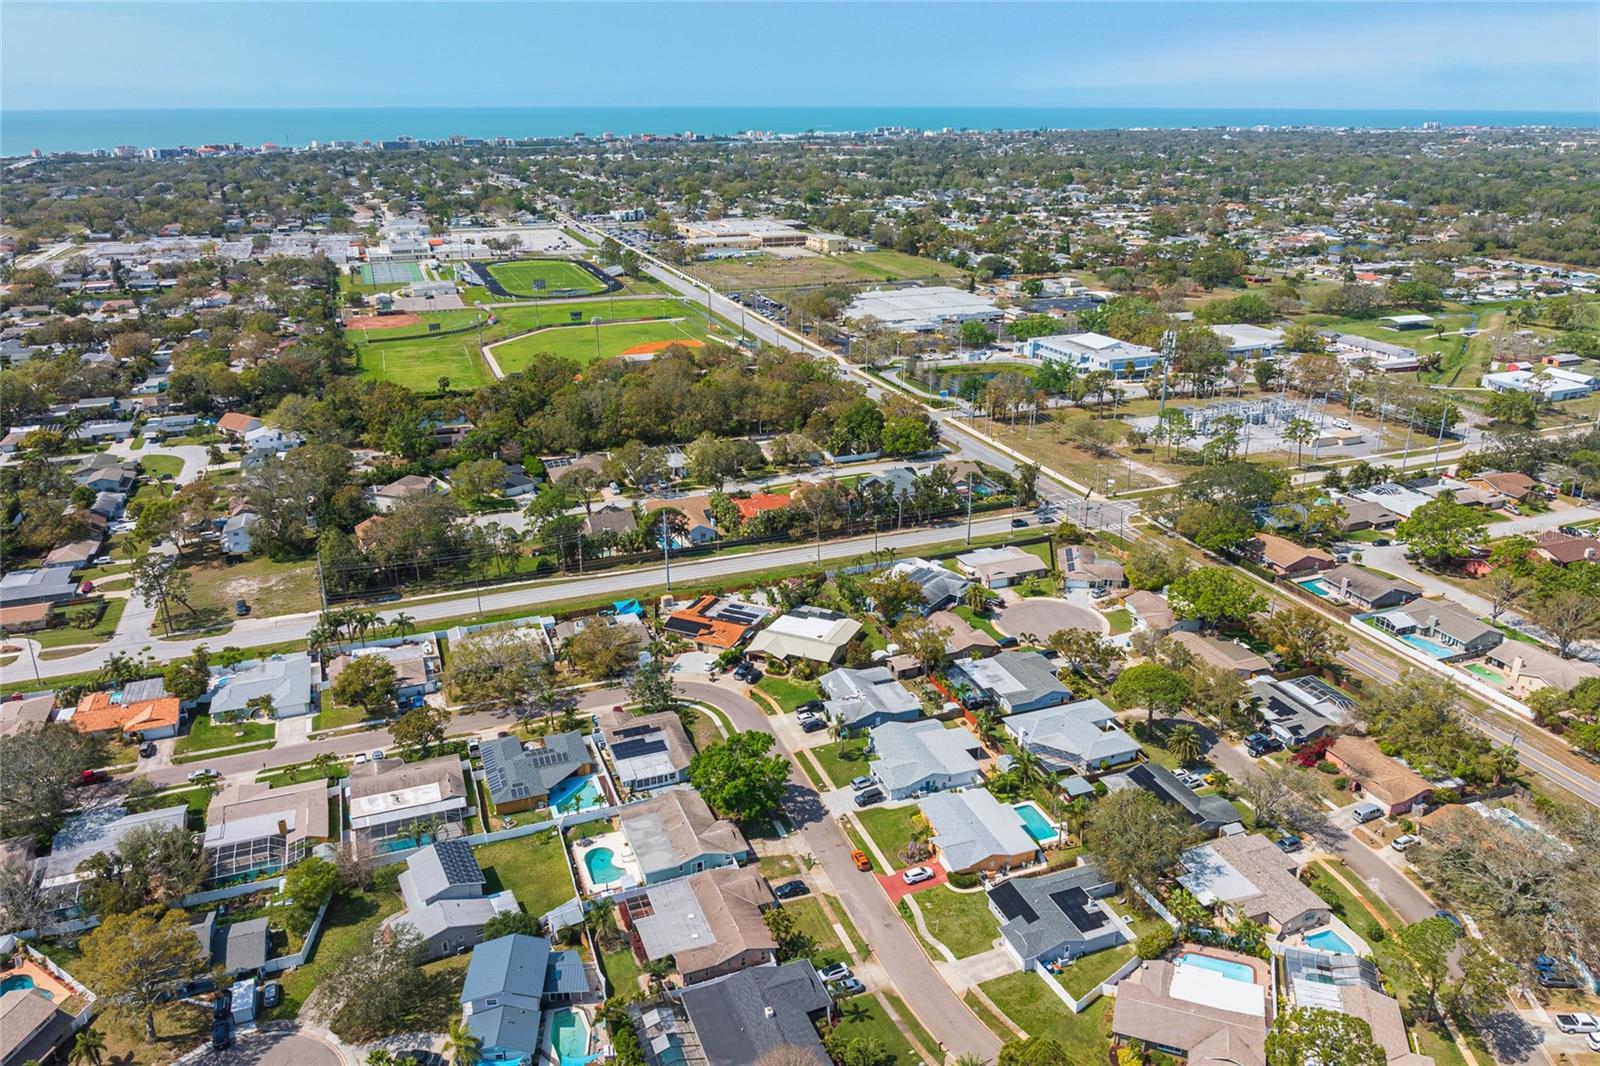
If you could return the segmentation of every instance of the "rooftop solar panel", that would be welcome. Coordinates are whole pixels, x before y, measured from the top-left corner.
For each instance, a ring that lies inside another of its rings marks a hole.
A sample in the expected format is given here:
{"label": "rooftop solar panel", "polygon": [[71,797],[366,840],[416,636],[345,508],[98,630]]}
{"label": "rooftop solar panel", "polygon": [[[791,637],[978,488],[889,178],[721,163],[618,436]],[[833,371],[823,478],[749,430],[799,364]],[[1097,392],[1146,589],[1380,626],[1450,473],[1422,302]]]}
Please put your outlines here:
{"label": "rooftop solar panel", "polygon": [[1082,888],[1073,887],[1052,893],[1049,898],[1079,931],[1086,933],[1099,928],[1106,924],[1109,919],[1101,909],[1093,906],[1089,896]]}

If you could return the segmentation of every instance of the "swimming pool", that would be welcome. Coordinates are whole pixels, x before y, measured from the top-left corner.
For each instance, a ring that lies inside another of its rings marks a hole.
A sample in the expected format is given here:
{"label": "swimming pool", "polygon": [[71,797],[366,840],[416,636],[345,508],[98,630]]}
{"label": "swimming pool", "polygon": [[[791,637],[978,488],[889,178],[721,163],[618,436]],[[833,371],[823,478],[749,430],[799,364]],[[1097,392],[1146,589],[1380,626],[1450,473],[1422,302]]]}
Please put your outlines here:
{"label": "swimming pool", "polygon": [[1325,584],[1320,579],[1309,579],[1297,582],[1301,587],[1319,597],[1326,598],[1331,595]]}
{"label": "swimming pool", "polygon": [[569,1007],[563,1007],[554,1013],[548,1028],[549,1044],[562,1066],[581,1066],[588,1061],[589,1029],[585,1018],[577,1011]]}
{"label": "swimming pool", "polygon": [[571,778],[558,784],[552,791],[549,798],[549,806],[564,813],[574,813],[602,806],[606,804],[606,798],[600,786],[596,774],[582,777]]}
{"label": "swimming pool", "polygon": [[36,989],[35,983],[32,977],[24,974],[17,974],[0,979],[0,994],[15,990],[35,990],[49,998],[54,998],[51,993],[43,989]]}
{"label": "swimming pool", "polygon": [[1469,664],[1463,668],[1468,672],[1480,678],[1497,684],[1503,682],[1503,677],[1497,672],[1485,666],[1478,664]]}
{"label": "swimming pool", "polygon": [[1034,803],[1030,802],[1012,804],[1022,821],[1027,832],[1038,844],[1054,843],[1059,838],[1059,833]]}
{"label": "swimming pool", "polygon": [[1213,972],[1231,980],[1252,984],[1256,981],[1254,971],[1249,965],[1212,956],[1192,952],[1179,955],[1175,961],[1178,966],[1191,966]]}
{"label": "swimming pool", "polygon": [[1399,639],[1438,659],[1445,659],[1457,654],[1456,651],[1423,637],[1413,634],[1404,634]]}
{"label": "swimming pool", "polygon": [[597,887],[621,880],[625,871],[614,863],[614,851],[605,847],[597,847],[585,853],[583,860],[592,885]]}
{"label": "swimming pool", "polygon": [[1303,938],[1306,945],[1327,952],[1351,955],[1357,954],[1353,947],[1331,928],[1323,928],[1313,933],[1307,934]]}

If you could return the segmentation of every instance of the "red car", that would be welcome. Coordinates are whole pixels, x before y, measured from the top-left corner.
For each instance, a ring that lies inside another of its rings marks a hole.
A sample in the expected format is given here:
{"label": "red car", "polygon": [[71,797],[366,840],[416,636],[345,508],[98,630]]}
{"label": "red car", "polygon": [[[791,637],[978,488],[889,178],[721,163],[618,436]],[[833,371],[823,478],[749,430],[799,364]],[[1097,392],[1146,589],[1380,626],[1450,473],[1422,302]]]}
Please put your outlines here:
{"label": "red car", "polygon": [[87,785],[107,780],[109,775],[103,770],[85,769],[81,774],[79,781],[79,785]]}

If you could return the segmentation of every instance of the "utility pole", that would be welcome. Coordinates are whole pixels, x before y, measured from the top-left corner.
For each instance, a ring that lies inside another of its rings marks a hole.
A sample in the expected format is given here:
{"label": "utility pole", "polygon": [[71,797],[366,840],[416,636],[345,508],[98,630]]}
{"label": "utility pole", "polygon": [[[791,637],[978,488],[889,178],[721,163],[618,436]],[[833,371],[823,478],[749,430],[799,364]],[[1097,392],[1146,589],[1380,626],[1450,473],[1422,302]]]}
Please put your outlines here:
{"label": "utility pole", "polygon": [[1442,449],[1442,442],[1446,425],[1446,419],[1448,412],[1447,404],[1441,411],[1439,435],[1438,433],[1434,462],[1435,467],[1438,466]]}
{"label": "utility pole", "polygon": [[1163,333],[1162,340],[1162,368],[1160,401],[1158,409],[1158,426],[1165,409],[1167,394],[1167,383],[1172,363],[1175,359],[1177,338],[1176,330],[1168,330]]}
{"label": "utility pole", "polygon": [[967,477],[966,512],[966,526],[965,543],[969,546],[972,538],[972,480],[970,472]]}

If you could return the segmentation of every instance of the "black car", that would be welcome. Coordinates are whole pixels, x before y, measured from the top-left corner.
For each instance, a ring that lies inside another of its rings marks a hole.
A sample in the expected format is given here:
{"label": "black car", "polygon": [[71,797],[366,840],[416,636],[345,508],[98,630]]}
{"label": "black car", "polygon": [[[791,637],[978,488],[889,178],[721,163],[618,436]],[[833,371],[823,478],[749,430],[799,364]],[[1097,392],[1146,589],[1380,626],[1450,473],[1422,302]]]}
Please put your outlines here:
{"label": "black car", "polygon": [[232,1028],[230,1023],[224,1020],[218,1020],[213,1024],[211,1038],[211,1046],[214,1051],[223,1051],[233,1046]]}
{"label": "black car", "polygon": [[139,754],[141,757],[148,758],[154,757],[157,753],[157,745],[153,742],[147,742],[139,748]]}
{"label": "black car", "polygon": [[780,899],[791,899],[809,894],[810,890],[804,881],[797,879],[782,883],[774,889],[774,895]]}
{"label": "black car", "polygon": [[1250,734],[1245,739],[1245,745],[1248,752],[1252,757],[1260,757],[1272,751],[1282,750],[1282,743],[1270,735],[1261,733]]}
{"label": "black car", "polygon": [[819,716],[813,716],[800,719],[800,724],[803,732],[809,733],[823,730],[827,728],[827,723],[825,719]]}
{"label": "black car", "polygon": [[281,1004],[283,996],[282,985],[278,982],[274,981],[265,983],[261,989],[262,1007],[269,1010]]}
{"label": "black car", "polygon": [[800,715],[818,715],[822,714],[825,708],[823,702],[819,700],[809,700],[799,705],[796,709],[796,713]]}
{"label": "black car", "polygon": [[1012,519],[1010,523],[1012,528],[1026,528],[1029,524],[1027,519],[1019,517]]}
{"label": "black car", "polygon": [[250,607],[246,599],[240,598],[235,601],[234,609],[236,616],[243,617],[250,613]]}
{"label": "black car", "polygon": [[1436,911],[1435,916],[1449,921],[1456,929],[1459,934],[1465,934],[1465,927],[1461,920],[1451,912],[1447,910],[1440,909]]}
{"label": "black car", "polygon": [[854,797],[854,804],[859,808],[863,808],[884,800],[885,796],[881,790],[874,786],[856,793]]}

